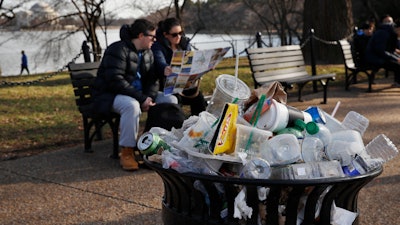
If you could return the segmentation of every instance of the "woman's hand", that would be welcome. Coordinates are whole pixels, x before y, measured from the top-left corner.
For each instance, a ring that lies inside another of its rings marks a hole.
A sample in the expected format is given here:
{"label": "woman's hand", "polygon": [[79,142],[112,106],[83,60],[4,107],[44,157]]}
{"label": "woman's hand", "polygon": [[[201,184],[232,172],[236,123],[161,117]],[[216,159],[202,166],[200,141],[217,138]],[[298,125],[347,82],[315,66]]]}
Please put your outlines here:
{"label": "woman's hand", "polygon": [[166,66],[164,70],[164,75],[166,76],[170,76],[168,75],[172,74],[172,70],[171,66]]}

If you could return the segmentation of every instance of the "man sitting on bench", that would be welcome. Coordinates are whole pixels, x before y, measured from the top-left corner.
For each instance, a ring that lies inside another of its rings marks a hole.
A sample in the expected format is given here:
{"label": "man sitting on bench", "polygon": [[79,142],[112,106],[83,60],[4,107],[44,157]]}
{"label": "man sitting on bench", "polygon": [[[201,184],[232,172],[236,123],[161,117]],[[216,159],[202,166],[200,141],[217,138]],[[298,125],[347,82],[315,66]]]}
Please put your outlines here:
{"label": "man sitting on bench", "polygon": [[400,24],[394,24],[392,16],[386,15],[382,17],[381,24],[378,28],[374,33],[368,43],[365,56],[367,62],[373,65],[378,67],[387,69],[394,72],[394,82],[392,87],[400,87],[400,52],[398,44],[398,37],[400,37]]}
{"label": "man sitting on bench", "polygon": [[113,111],[121,115],[120,124],[120,135],[119,144],[121,148],[120,153],[120,164],[124,170],[137,170],[139,167],[134,155],[134,148],[136,148],[138,132],[139,132],[139,120],[142,112],[146,112],[157,103],[173,103],[177,104],[177,99],[174,95],[164,96],[162,92],[158,92],[159,88],[158,83],[158,78],[155,73],[153,64],[154,60],[152,52],[150,49],[155,40],[156,27],[150,22],[144,19],[139,19],[129,26],[127,25],[122,27],[120,32],[121,40],[113,43],[106,50],[98,70],[97,76],[93,85],[94,109],[96,113],[102,113],[106,114]]}

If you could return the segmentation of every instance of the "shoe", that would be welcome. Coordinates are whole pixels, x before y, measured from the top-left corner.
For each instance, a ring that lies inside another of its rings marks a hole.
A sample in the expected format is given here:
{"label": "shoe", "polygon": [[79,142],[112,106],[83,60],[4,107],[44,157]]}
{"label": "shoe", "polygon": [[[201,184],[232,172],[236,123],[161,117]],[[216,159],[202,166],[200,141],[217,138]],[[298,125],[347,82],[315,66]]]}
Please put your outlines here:
{"label": "shoe", "polygon": [[132,147],[122,147],[120,153],[119,152],[120,160],[120,164],[123,169],[129,171],[138,170],[139,168],[139,166],[134,156],[134,152]]}
{"label": "shoe", "polygon": [[396,88],[400,88],[400,84],[396,82],[395,82],[390,86]]}

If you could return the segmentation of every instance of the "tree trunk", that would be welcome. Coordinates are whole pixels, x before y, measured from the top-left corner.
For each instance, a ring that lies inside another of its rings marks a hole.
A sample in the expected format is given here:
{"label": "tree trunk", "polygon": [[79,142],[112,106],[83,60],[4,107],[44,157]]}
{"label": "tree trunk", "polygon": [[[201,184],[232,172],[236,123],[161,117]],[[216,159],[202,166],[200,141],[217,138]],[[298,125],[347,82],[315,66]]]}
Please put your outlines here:
{"label": "tree trunk", "polygon": [[[303,40],[306,41],[310,33],[310,29],[314,29],[315,38],[308,40],[313,42],[314,52],[317,65],[318,64],[327,64],[342,63],[343,61],[340,56],[338,58],[339,50],[335,42],[336,40],[345,39],[351,37],[353,31],[352,0],[338,0],[332,1],[310,0],[305,0],[304,5],[304,17],[303,36]],[[308,43],[303,50],[306,56],[305,60],[309,63],[310,57],[310,46]]]}

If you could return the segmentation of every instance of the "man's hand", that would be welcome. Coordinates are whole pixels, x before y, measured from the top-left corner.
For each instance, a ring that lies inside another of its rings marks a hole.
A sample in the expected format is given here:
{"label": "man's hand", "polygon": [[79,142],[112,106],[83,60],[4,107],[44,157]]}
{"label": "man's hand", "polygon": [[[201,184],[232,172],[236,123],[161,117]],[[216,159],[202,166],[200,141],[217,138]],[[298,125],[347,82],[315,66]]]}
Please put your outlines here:
{"label": "man's hand", "polygon": [[155,103],[154,103],[151,97],[147,97],[145,101],[141,104],[141,107],[142,111],[147,112],[151,106],[153,106],[157,104]]}

